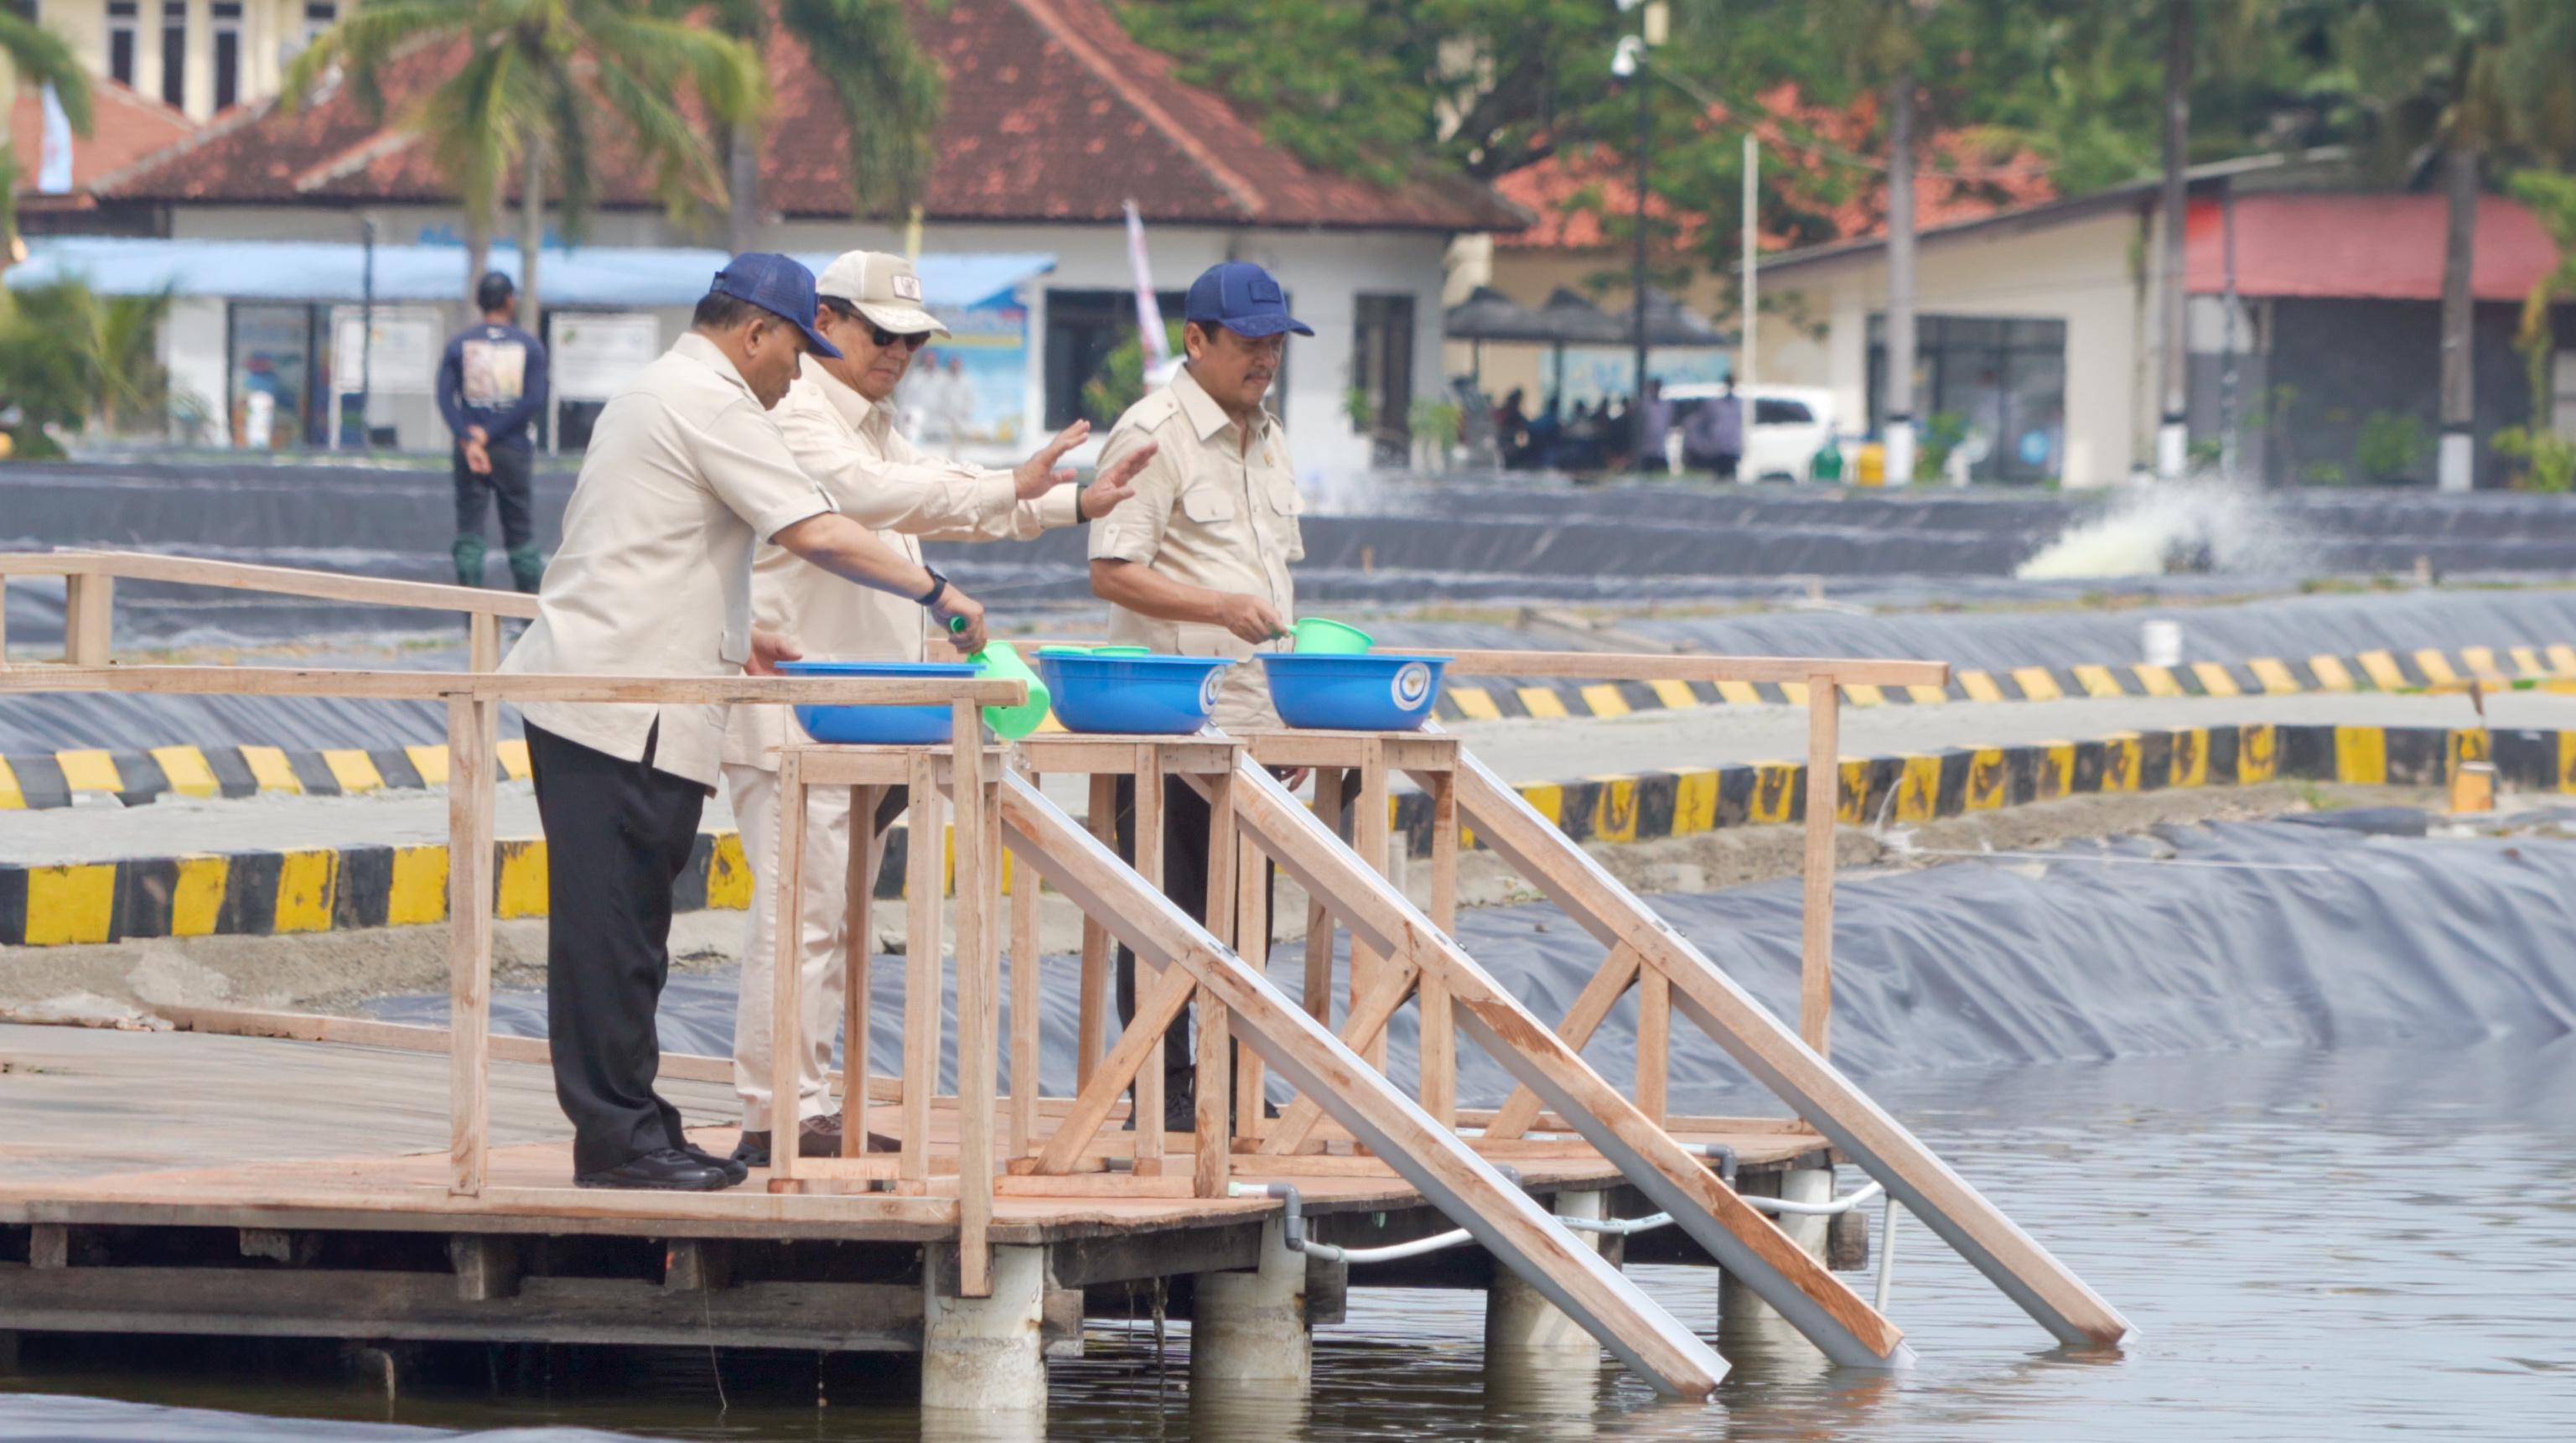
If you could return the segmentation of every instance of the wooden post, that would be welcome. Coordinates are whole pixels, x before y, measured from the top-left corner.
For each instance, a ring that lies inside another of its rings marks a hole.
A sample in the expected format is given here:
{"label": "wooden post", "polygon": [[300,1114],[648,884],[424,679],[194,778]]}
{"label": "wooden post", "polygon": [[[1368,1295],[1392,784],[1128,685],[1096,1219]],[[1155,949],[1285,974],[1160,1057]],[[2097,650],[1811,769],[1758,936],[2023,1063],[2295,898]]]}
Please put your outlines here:
{"label": "wooden post", "polygon": [[460,693],[448,695],[448,746],[450,755],[449,926],[452,1193],[478,1196],[485,1186],[488,1133],[488,1026],[494,866],[493,801],[496,704]]}
{"label": "wooden post", "polygon": [[773,915],[770,1113],[771,1154],[769,1192],[794,1193],[801,1149],[800,1062],[802,1049],[801,914],[808,801],[801,748],[790,746],[780,753],[775,849],[768,896],[755,898],[755,905],[768,905]]}
{"label": "wooden post", "polygon": [[[1381,878],[1390,874],[1389,780],[1383,741],[1373,736],[1363,743],[1359,791],[1354,810],[1352,846]],[[1375,987],[1387,962],[1355,933],[1352,941],[1348,983],[1351,1008]],[[1388,1041],[1382,1032],[1363,1054],[1372,1066],[1383,1072],[1387,1063]]]}
{"label": "wooden post", "polygon": [[[1160,748],[1142,744],[1136,748],[1135,772],[1134,871],[1159,890],[1163,881],[1163,830],[1165,778]],[[1137,1075],[1132,1094],[1135,1138],[1135,1174],[1142,1176],[1160,1176],[1166,1143],[1166,1104],[1165,1067],[1160,1042]],[[1140,955],[1136,962],[1135,996],[1141,1001],[1151,983],[1160,983],[1162,970]]]}
{"label": "wooden post", "polygon": [[[1077,1091],[1088,1084],[1107,1044],[1106,1024],[1111,988],[1111,938],[1099,920],[1084,914],[1079,983],[1076,1071]],[[1088,830],[1115,852],[1116,776],[1103,773],[1090,778]]]}
{"label": "wooden post", "polygon": [[[1267,976],[1271,939],[1267,860],[1253,849],[1241,846],[1238,833],[1238,893],[1235,943],[1238,953],[1258,975]],[[1237,1137],[1256,1138],[1265,1130],[1266,1065],[1255,1049],[1237,1048],[1233,1130]]]}
{"label": "wooden post", "polygon": [[912,757],[909,791],[906,895],[907,935],[901,1149],[898,1190],[918,1195],[927,1191],[931,1102],[936,1086],[942,1038],[942,967],[940,947],[944,873],[942,801],[933,755],[925,750]]}
{"label": "wooden post", "polygon": [[74,573],[65,576],[66,593],[64,631],[64,662],[77,666],[105,666],[111,661],[114,577],[104,574]]}
{"label": "wooden post", "polygon": [[[1321,899],[1310,897],[1306,941],[1306,961],[1303,1002],[1309,1015],[1330,1026],[1332,967],[1335,937],[1333,917]],[[1327,829],[1338,833],[1346,776],[1339,767],[1317,767],[1314,774],[1315,812]]]}
{"label": "wooden post", "polygon": [[[1445,979],[1426,973],[1418,983],[1420,1101],[1427,1112],[1445,1127],[1455,1128],[1455,1021]],[[1444,770],[1424,777],[1431,799],[1430,920],[1444,932],[1454,936],[1456,921],[1456,874],[1458,859],[1459,829],[1454,771]]]}
{"label": "wooden post", "polygon": [[469,612],[469,670],[479,673],[488,673],[496,670],[501,658],[498,614],[486,611]]}
{"label": "wooden post", "polygon": [[[1213,992],[1202,986],[1197,993],[1193,1189],[1198,1197],[1223,1197],[1227,1191],[1230,1158],[1228,1029],[1225,1009]],[[1234,936],[1238,893],[1237,867],[1241,852],[1233,812],[1233,775],[1229,773],[1208,779],[1210,818],[1206,907],[1206,932],[1220,939]]]}
{"label": "wooden post", "polygon": [[987,792],[984,778],[981,709],[975,702],[954,702],[951,765],[954,806],[956,911],[960,1296],[988,1298],[993,1290],[989,1238],[992,1211],[998,1051],[995,931],[1000,901],[997,880],[998,797]]}
{"label": "wooden post", "polygon": [[1809,749],[1806,771],[1804,890],[1800,1025],[1802,1040],[1821,1056],[1829,1055],[1836,820],[1839,806],[1839,689],[1832,674],[1816,674],[1808,681]]}
{"label": "wooden post", "polygon": [[850,835],[845,898],[842,1157],[856,1157],[865,1152],[869,1123],[870,1030],[872,1017],[873,891],[884,853],[874,819],[884,793],[878,786],[864,785],[850,788]]}
{"label": "wooden post", "polygon": [[1666,1123],[1669,1071],[1671,996],[1669,978],[1650,965],[1641,969],[1639,984],[1639,1020],[1635,1101],[1640,1111],[1660,1127]]}
{"label": "wooden post", "polygon": [[[1010,1067],[1012,1083],[1008,1151],[1014,1156],[1026,1156],[1034,1149],[1041,1081],[1041,878],[1034,866],[1014,851],[1009,878],[1011,921],[1011,1006]],[[1031,772],[1030,784],[1039,786],[1043,779]]]}

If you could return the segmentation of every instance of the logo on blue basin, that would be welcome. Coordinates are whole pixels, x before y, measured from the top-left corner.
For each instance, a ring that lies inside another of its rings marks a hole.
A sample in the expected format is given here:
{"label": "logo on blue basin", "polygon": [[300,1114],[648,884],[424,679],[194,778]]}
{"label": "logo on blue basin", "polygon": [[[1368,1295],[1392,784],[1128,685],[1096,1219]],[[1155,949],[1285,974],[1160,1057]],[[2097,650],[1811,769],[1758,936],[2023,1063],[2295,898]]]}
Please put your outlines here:
{"label": "logo on blue basin", "polygon": [[1200,707],[1203,712],[1212,712],[1216,706],[1220,690],[1222,668],[1216,668],[1209,671],[1202,677]]}
{"label": "logo on blue basin", "polygon": [[1398,707],[1409,710],[1420,706],[1429,694],[1432,683],[1432,670],[1428,664],[1418,661],[1406,664],[1395,673],[1392,682],[1392,697]]}

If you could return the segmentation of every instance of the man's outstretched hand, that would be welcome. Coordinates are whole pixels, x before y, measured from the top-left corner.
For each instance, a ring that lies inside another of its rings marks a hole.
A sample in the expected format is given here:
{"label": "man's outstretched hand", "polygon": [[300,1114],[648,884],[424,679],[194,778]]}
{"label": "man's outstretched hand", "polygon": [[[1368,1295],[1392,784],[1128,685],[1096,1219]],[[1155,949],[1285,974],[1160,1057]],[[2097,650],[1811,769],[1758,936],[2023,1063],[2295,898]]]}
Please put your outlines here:
{"label": "man's outstretched hand", "polygon": [[1086,420],[1077,420],[1060,432],[1043,448],[1014,470],[1017,499],[1024,501],[1038,499],[1056,487],[1074,479],[1074,470],[1060,466],[1063,456],[1086,441],[1090,433],[1090,423]]}
{"label": "man's outstretched hand", "polygon": [[1159,450],[1157,443],[1147,442],[1137,447],[1097,474],[1082,493],[1081,510],[1085,519],[1099,519],[1135,494],[1134,479]]}

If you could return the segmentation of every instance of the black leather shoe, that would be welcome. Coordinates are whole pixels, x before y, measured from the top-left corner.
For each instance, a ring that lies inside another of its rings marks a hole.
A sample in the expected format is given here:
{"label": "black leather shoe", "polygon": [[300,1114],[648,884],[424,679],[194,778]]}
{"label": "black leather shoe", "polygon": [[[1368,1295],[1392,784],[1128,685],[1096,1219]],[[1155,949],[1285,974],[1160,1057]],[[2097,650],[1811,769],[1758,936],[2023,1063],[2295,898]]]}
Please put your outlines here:
{"label": "black leather shoe", "polygon": [[716,1191],[728,1186],[728,1173],[720,1167],[704,1165],[680,1150],[665,1148],[641,1155],[617,1167],[575,1175],[576,1187],[693,1191]]}
{"label": "black leather shoe", "polygon": [[727,1186],[741,1185],[747,1179],[749,1166],[737,1157],[720,1157],[691,1143],[684,1142],[678,1150],[702,1165],[714,1168],[725,1174]]}

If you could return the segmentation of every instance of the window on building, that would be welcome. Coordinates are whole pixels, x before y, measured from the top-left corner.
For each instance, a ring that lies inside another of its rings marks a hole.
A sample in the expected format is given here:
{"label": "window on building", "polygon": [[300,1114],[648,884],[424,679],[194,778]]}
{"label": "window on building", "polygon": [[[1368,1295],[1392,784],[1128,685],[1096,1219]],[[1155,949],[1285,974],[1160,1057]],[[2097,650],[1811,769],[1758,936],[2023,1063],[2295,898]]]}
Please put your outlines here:
{"label": "window on building", "polygon": [[163,0],[161,11],[162,20],[160,70],[161,98],[171,107],[184,109],[186,100],[187,0]]}
{"label": "window on building", "polygon": [[136,84],[138,58],[139,0],[109,0],[106,10],[107,20],[106,46],[109,76],[113,81],[131,88]]}
{"label": "window on building", "polygon": [[[1974,479],[2029,482],[2060,476],[2064,463],[2066,327],[2062,320],[1923,315],[1917,321],[1916,430],[1927,446],[1954,445],[1965,458]],[[1869,324],[1869,421],[1873,431],[1883,425],[1886,358],[1883,315],[1872,315]]]}
{"label": "window on building", "polygon": [[1355,296],[1354,348],[1350,372],[1354,421],[1370,437],[1380,463],[1401,464],[1409,450],[1414,344],[1414,297],[1409,294],[1362,294]]}
{"label": "window on building", "polygon": [[305,0],[301,25],[281,47],[283,59],[290,60],[310,46],[337,22],[340,7],[335,0]]}
{"label": "window on building", "polygon": [[[1048,290],[1046,294],[1045,355],[1044,359],[1045,425],[1052,431],[1086,418],[1103,431],[1117,420],[1117,407],[1102,415],[1084,393],[1094,379],[1122,395],[1129,388],[1123,376],[1113,381],[1109,374],[1114,353],[1137,337],[1135,298],[1129,290]],[[1182,291],[1158,292],[1158,304],[1170,329],[1177,330],[1186,297]]]}
{"label": "window on building", "polygon": [[308,305],[234,302],[228,307],[228,420],[235,447],[250,450],[294,448],[310,442],[318,419],[310,403],[315,356],[316,308]]}
{"label": "window on building", "polygon": [[242,26],[242,6],[239,0],[216,0],[210,7],[213,47],[213,110],[219,113],[233,106],[239,98]]}

